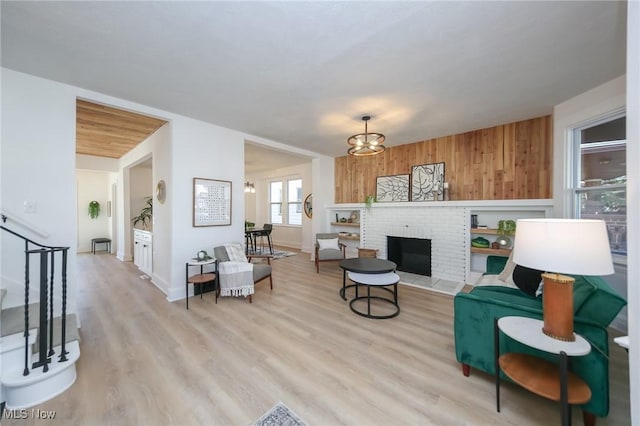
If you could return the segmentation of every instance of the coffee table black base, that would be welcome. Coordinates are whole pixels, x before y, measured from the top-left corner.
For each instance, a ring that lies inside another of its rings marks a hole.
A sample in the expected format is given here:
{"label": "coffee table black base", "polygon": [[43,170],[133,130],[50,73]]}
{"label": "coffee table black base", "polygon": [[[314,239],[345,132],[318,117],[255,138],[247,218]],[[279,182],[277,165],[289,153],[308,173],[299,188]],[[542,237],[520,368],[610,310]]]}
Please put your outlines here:
{"label": "coffee table black base", "polygon": [[[367,318],[378,319],[387,319],[395,317],[401,312],[397,300],[397,283],[393,285],[393,290],[377,285],[375,286],[392,294],[394,300],[379,296],[370,296],[371,285],[366,285],[367,289],[367,296],[357,296],[358,285],[364,285],[362,284],[357,284],[351,285],[348,287],[356,286],[356,297],[350,301],[350,309],[356,314]],[[373,299],[383,301],[394,306],[395,306],[395,312],[385,315],[377,315],[371,314],[371,300]],[[366,313],[359,311],[353,306],[355,302],[360,300],[367,300],[367,311]]]}

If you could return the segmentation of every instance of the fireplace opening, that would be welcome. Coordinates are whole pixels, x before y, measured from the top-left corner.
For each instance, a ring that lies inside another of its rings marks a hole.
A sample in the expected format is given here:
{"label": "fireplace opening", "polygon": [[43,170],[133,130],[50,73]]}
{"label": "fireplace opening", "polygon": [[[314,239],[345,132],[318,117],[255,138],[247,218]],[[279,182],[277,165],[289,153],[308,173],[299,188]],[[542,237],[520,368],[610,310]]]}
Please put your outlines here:
{"label": "fireplace opening", "polygon": [[387,236],[387,259],[397,264],[397,270],[422,275],[431,276],[431,239],[410,238]]}

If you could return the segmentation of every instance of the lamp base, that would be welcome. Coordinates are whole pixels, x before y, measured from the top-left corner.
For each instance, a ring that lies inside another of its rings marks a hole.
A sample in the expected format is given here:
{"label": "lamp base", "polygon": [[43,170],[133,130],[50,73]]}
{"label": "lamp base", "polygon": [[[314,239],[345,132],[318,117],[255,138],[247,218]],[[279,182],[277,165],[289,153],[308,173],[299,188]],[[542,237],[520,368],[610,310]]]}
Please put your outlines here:
{"label": "lamp base", "polygon": [[575,341],[575,336],[573,332],[573,284],[575,279],[569,276],[552,273],[545,273],[541,275],[544,280],[543,295],[543,313],[544,325],[542,330],[544,334],[555,339],[563,341]]}

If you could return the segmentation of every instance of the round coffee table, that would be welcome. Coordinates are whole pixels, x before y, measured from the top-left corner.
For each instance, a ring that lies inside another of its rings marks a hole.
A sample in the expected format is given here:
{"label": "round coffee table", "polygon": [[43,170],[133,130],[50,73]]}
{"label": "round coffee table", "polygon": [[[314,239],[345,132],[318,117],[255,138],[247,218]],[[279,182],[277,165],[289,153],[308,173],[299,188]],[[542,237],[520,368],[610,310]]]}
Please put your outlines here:
{"label": "round coffee table", "polygon": [[[400,311],[398,300],[397,285],[400,279],[399,275],[392,272],[375,274],[365,273],[357,273],[349,271],[348,275],[350,280],[356,284],[355,292],[355,296],[350,302],[350,309],[355,313],[366,318],[381,319],[385,319],[392,318],[398,315]],[[391,313],[384,314],[378,313],[372,313],[371,304],[372,299],[391,305],[393,309]],[[387,298],[380,295],[372,296],[371,291],[372,286],[386,291],[392,295],[392,299]],[[366,312],[358,310],[354,305],[361,300],[367,300],[367,308]],[[364,285],[367,289],[367,296],[358,296],[358,285]],[[386,287],[393,286],[393,290]]]}
{"label": "round coffee table", "polygon": [[394,272],[397,266],[394,262],[388,260],[375,258],[350,258],[341,261],[339,265],[343,270],[343,286],[339,293],[343,300],[347,300],[346,295],[346,289],[350,287],[355,287],[355,284],[346,286],[346,275],[347,271],[359,273],[375,274],[379,274],[391,272]]}

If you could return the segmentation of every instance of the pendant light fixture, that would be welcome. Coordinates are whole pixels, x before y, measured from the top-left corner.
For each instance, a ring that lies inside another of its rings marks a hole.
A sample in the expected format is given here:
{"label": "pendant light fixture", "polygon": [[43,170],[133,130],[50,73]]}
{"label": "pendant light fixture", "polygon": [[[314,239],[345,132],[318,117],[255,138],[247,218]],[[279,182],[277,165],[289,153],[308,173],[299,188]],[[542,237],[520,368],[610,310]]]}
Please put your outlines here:
{"label": "pendant light fixture", "polygon": [[383,144],[385,140],[385,136],[380,133],[369,133],[368,130],[367,123],[371,118],[370,116],[366,115],[361,118],[365,123],[365,133],[356,134],[348,138],[348,143],[350,146],[348,150],[348,154],[356,156],[366,156],[375,155],[383,152],[385,148]]}
{"label": "pendant light fixture", "polygon": [[246,193],[255,193],[255,187],[254,183],[251,183],[247,181],[245,184],[244,191]]}

